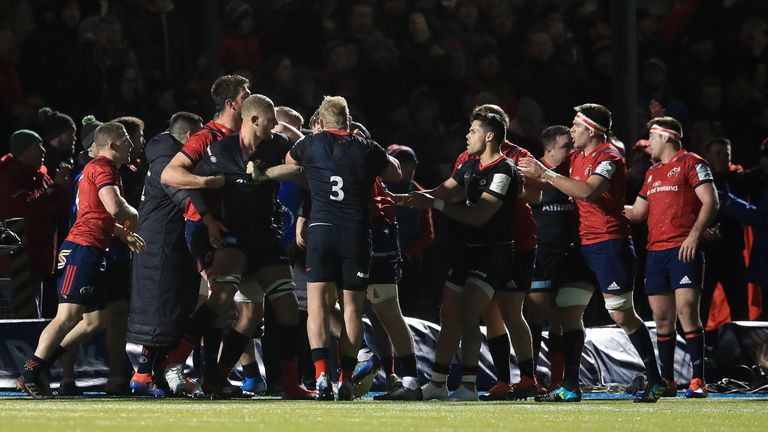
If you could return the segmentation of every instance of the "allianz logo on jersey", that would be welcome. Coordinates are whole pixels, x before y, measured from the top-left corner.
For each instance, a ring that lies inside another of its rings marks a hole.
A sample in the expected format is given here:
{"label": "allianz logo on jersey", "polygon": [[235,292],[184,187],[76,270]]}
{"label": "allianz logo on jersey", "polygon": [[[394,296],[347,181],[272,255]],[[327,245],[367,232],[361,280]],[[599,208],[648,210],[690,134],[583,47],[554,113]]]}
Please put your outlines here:
{"label": "allianz logo on jersey", "polygon": [[360,272],[357,272],[356,276],[360,278],[367,278],[370,276],[366,273]]}

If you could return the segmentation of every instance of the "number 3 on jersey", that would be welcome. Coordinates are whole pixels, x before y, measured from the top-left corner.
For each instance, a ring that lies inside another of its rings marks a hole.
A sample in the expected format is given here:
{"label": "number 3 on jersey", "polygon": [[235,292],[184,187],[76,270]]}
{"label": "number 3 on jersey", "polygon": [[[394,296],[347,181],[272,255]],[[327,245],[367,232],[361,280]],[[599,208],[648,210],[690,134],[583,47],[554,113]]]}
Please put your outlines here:
{"label": "number 3 on jersey", "polygon": [[331,190],[332,194],[330,195],[330,199],[336,201],[342,201],[344,198],[344,192],[342,189],[344,183],[342,178],[338,176],[331,176],[330,178],[331,186]]}

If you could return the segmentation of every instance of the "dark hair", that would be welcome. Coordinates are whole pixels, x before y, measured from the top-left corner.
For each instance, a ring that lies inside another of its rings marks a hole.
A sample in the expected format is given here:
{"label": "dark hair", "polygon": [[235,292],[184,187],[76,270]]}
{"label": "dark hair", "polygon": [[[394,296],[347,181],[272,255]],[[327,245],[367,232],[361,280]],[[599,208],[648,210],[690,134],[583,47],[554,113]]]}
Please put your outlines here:
{"label": "dark hair", "polygon": [[593,121],[606,128],[606,132],[611,129],[612,123],[612,116],[610,110],[604,106],[593,103],[587,103],[574,107],[575,112],[581,113]]}
{"label": "dark hair", "polygon": [[472,120],[476,120],[482,123],[484,127],[494,134],[494,143],[499,144],[503,143],[505,139],[506,130],[503,118],[500,115],[488,112],[480,112],[473,115]]}
{"label": "dark hair", "polygon": [[713,145],[723,145],[729,147],[733,146],[730,140],[730,139],[723,137],[717,137],[712,139],[706,144],[705,149],[705,153],[708,153]]}
{"label": "dark hair", "polygon": [[211,88],[211,96],[213,99],[217,112],[221,112],[224,108],[227,100],[232,100],[236,99],[240,92],[249,85],[249,80],[243,76],[237,75],[225,75],[216,79]]}
{"label": "dark hair", "polygon": [[[683,135],[683,131],[682,126],[679,121],[669,116],[663,117],[657,117],[652,119],[647,123],[647,127],[650,128],[655,125],[677,132],[681,136]],[[680,143],[680,141],[670,137],[669,140]]]}
{"label": "dark hair", "polygon": [[475,115],[484,113],[488,113],[497,115],[501,117],[504,124],[505,129],[509,128],[510,119],[506,112],[499,106],[494,104],[485,104],[477,106],[473,109],[472,115],[473,121]]}
{"label": "dark hair", "polygon": [[199,125],[203,123],[202,117],[196,114],[189,112],[182,111],[174,114],[171,118],[169,123],[168,132],[175,137],[180,136],[192,131]]}
{"label": "dark hair", "polygon": [[541,140],[543,148],[547,148],[551,146],[559,136],[570,135],[570,130],[568,127],[561,125],[554,125],[548,127],[542,131],[541,136]]}

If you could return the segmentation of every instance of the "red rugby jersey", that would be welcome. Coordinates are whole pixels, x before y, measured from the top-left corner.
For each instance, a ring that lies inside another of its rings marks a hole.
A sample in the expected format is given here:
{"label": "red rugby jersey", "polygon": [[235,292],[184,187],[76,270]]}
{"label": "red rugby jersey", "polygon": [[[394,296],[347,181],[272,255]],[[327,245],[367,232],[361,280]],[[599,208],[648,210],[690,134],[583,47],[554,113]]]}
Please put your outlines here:
{"label": "red rugby jersey", "polygon": [[393,224],[396,220],[397,207],[393,200],[388,195],[380,177],[377,177],[373,185],[371,192],[371,200],[370,204],[371,212],[371,219],[375,219],[378,217],[383,217],[388,224]]}
{"label": "red rugby jersey", "polygon": [[[514,205],[514,214],[512,232],[516,251],[530,251],[535,250],[537,246],[536,225],[530,205],[521,199],[518,199]],[[522,158],[529,157],[533,157],[531,153],[525,149],[506,140],[501,146],[500,150],[503,155],[511,159],[517,165]],[[465,151],[456,159],[451,177],[461,164],[468,160],[479,158],[479,155],[475,156],[471,156]]]}
{"label": "red rugby jersey", "polygon": [[679,247],[689,234],[697,218],[702,205],[696,194],[695,189],[702,184],[714,181],[712,174],[706,161],[699,156],[682,149],[666,164],[659,162],[648,169],[645,182],[638,197],[647,200],[649,210],[647,223],[649,229],[647,250],[661,250]]}
{"label": "red rugby jersey", "polygon": [[[204,156],[207,149],[211,143],[222,139],[235,131],[213,120],[211,120],[199,131],[191,136],[180,151],[193,162],[195,166]],[[188,198],[185,207],[184,218],[188,220],[197,221],[203,219],[192,203]]]}
{"label": "red rugby jersey", "polygon": [[570,179],[586,182],[591,175],[600,175],[610,182],[609,189],[594,201],[575,200],[579,210],[579,236],[582,244],[591,244],[618,238],[630,238],[630,224],[623,212],[626,186],[626,165],[624,159],[616,148],[609,143],[604,143],[586,156],[583,151],[574,151],[570,157]]}
{"label": "red rugby jersey", "polygon": [[78,183],[78,190],[76,200],[77,209],[76,214],[76,221],[70,230],[66,240],[85,246],[93,246],[105,251],[113,237],[115,223],[115,219],[105,208],[98,194],[103,187],[112,186],[117,186],[122,196],[123,192],[121,180],[118,169],[111,159],[104,157],[98,157],[85,165]]}

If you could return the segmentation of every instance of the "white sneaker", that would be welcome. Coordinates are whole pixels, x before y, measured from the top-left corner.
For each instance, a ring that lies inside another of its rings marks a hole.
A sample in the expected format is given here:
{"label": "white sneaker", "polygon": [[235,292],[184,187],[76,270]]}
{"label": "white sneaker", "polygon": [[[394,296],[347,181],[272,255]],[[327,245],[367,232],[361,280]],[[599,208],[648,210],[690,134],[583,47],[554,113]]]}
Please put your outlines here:
{"label": "white sneaker", "polygon": [[448,392],[447,383],[440,387],[437,386],[430,382],[422,386],[422,400],[444,400],[448,399]]}
{"label": "white sneaker", "polygon": [[184,395],[189,393],[190,387],[186,379],[183,375],[183,364],[172,364],[165,368],[164,375],[170,390],[177,395]]}
{"label": "white sneaker", "polygon": [[451,393],[447,400],[450,402],[471,401],[479,401],[478,392],[475,390],[470,390],[463,384]]}

